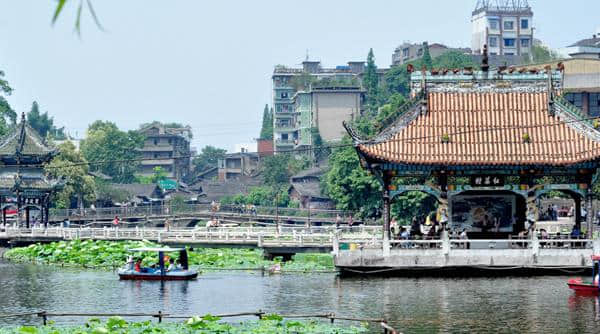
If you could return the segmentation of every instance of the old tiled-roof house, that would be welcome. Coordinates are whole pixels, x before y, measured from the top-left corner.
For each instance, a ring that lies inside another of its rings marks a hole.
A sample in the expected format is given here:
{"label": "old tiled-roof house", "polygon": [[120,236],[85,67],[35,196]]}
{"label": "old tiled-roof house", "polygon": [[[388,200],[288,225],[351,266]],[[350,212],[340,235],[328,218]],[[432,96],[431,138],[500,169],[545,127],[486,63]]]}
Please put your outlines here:
{"label": "old tiled-roof house", "polygon": [[332,209],[336,207],[333,201],[321,192],[320,181],[326,170],[326,168],[320,167],[315,167],[301,172],[295,175],[290,178],[290,185],[288,191],[290,198],[291,198],[299,202],[302,208],[321,209]]}

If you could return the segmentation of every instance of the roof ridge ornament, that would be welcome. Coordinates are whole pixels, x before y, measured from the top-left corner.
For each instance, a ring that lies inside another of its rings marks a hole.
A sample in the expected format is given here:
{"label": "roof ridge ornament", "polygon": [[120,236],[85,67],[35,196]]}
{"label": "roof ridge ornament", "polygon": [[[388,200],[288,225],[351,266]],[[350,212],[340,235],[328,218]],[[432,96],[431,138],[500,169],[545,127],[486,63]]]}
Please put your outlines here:
{"label": "roof ridge ornament", "polygon": [[481,69],[483,73],[484,77],[484,79],[487,79],[488,78],[489,70],[489,63],[488,48],[487,44],[484,44],[483,49],[483,53]]}

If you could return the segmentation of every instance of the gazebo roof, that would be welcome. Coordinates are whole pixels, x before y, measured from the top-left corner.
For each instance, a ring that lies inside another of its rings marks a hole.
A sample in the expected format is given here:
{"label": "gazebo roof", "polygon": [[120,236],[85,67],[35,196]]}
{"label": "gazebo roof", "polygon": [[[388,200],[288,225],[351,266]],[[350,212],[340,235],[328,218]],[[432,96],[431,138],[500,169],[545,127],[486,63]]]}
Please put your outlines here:
{"label": "gazebo roof", "polygon": [[28,125],[23,113],[21,121],[15,128],[14,130],[2,138],[0,145],[0,159],[5,160],[16,160],[16,156],[20,157],[33,158],[42,162],[47,160],[58,153],[57,149],[46,144],[44,140],[39,135],[32,127]]}
{"label": "gazebo roof", "polygon": [[526,73],[520,76],[516,73],[510,75],[514,80],[503,78],[496,73],[490,76],[474,73],[467,83],[462,73],[455,81],[452,74],[435,76],[430,73],[413,75],[413,84],[422,100],[401,116],[391,125],[371,140],[361,140],[354,135],[356,149],[368,159],[406,165],[469,166],[502,166],[539,165],[566,166],[595,160],[600,157],[600,134],[591,122],[578,113],[576,108],[555,94],[556,90],[549,84],[557,77],[555,72],[547,71],[545,73]]}

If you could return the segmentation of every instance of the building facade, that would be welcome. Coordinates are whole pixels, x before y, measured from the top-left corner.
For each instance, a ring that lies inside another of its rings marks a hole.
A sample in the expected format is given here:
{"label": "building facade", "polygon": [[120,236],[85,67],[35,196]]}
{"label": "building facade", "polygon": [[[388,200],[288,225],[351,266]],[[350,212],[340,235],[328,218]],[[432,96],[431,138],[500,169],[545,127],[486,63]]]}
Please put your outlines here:
{"label": "building facade", "polygon": [[180,128],[175,128],[165,127],[163,124],[155,122],[138,131],[145,136],[144,146],[141,150],[143,160],[140,165],[138,173],[143,176],[153,176],[155,167],[161,167],[167,174],[168,178],[179,181],[189,173],[191,165],[191,156],[190,143],[192,136],[191,128],[188,126]]}
{"label": "building facade", "polygon": [[[392,66],[402,65],[408,62],[421,58],[423,55],[426,42],[420,43],[422,44],[406,42],[396,48],[392,56]],[[471,54],[471,49],[467,48],[451,48],[439,43],[433,43],[428,45],[431,57],[434,58],[442,55],[448,52],[452,51],[456,51],[467,54]]]}
{"label": "building facade", "polygon": [[496,55],[509,55],[526,56],[530,55],[533,43],[533,11],[526,0],[478,0],[476,8],[472,13],[472,52],[475,54],[482,54],[484,45],[488,45],[488,49],[491,56]]}
{"label": "building facade", "polygon": [[260,157],[258,153],[244,151],[237,153],[227,154],[224,158],[218,160],[218,177],[219,181],[238,180],[244,177],[250,177],[255,175],[259,168]]}
{"label": "building facade", "polygon": [[[320,132],[325,132],[324,140],[341,138],[342,129],[342,122],[360,113],[362,98],[364,92],[361,88],[361,82],[365,67],[365,62],[350,62],[346,65],[329,68],[322,68],[320,62],[312,61],[303,61],[303,68],[289,68],[282,66],[276,66],[272,78],[273,82],[274,130],[274,152],[280,152],[312,145],[310,133],[312,127],[317,126]],[[379,76],[385,75],[386,69],[378,69]],[[333,126],[333,129],[326,129],[321,126]]]}

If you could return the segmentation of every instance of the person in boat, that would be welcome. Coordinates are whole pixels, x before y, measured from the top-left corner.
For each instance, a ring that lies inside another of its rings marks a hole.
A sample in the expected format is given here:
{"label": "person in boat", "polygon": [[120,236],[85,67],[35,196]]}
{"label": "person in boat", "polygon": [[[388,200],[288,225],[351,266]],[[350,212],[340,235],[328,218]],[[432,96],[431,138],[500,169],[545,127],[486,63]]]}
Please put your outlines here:
{"label": "person in boat", "polygon": [[142,260],[139,258],[137,258],[135,263],[134,266],[134,271],[139,272],[139,273],[144,272],[143,269],[146,269],[141,267],[142,263]]}
{"label": "person in boat", "polygon": [[177,269],[177,268],[175,264],[175,260],[172,258],[170,258],[169,261],[169,265],[167,269],[167,273],[168,272],[176,271]]}

